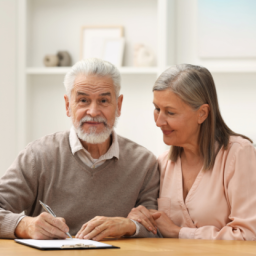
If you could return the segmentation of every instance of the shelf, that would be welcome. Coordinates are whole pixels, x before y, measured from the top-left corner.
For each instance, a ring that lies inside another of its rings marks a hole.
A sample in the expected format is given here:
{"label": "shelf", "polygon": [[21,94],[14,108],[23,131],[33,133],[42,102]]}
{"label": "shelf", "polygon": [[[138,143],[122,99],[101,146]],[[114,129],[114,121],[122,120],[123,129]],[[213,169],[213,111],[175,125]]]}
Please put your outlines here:
{"label": "shelf", "polygon": [[218,67],[213,67],[207,66],[209,67],[205,66],[209,69],[210,72],[215,73],[256,73],[256,68],[255,66],[245,67],[222,67],[224,68]]}
{"label": "shelf", "polygon": [[[26,69],[26,73],[29,75],[47,75],[54,74],[52,75],[59,74],[66,74],[70,69],[70,67],[30,67]],[[158,71],[158,68],[156,67],[122,67],[117,69],[122,73],[120,74],[151,74],[156,75]]]}
{"label": "shelf", "polygon": [[[26,70],[26,74],[29,75],[64,75],[70,70],[70,67],[28,67]],[[121,74],[148,74],[157,75],[164,71],[166,69],[161,69],[157,67],[121,67],[117,69],[119,70]],[[229,73],[256,73],[256,67],[253,66],[249,67],[212,67],[205,65],[205,67],[207,67],[211,73],[224,73],[222,74]]]}

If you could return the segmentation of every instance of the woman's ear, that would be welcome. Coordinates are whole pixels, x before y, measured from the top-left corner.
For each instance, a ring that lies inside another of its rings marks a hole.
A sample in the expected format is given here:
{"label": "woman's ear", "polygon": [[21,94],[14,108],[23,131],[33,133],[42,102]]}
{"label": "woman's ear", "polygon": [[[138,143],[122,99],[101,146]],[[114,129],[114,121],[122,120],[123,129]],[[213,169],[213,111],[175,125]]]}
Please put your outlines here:
{"label": "woman's ear", "polygon": [[202,104],[198,110],[198,123],[201,124],[205,121],[209,114],[210,108],[208,104],[203,104],[203,106]]}

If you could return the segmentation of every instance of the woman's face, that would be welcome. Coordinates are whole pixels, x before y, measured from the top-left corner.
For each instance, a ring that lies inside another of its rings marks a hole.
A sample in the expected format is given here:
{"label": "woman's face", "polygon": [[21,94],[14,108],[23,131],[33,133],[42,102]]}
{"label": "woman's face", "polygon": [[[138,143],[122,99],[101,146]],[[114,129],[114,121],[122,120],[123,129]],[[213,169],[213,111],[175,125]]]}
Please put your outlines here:
{"label": "woman's face", "polygon": [[157,126],[160,127],[163,133],[163,139],[165,144],[170,145],[184,147],[193,144],[193,145],[197,144],[200,128],[201,120],[199,115],[203,116],[202,111],[193,109],[183,101],[174,93],[169,89],[162,91],[154,91],[154,97],[153,104],[155,105],[154,114],[154,118]]}

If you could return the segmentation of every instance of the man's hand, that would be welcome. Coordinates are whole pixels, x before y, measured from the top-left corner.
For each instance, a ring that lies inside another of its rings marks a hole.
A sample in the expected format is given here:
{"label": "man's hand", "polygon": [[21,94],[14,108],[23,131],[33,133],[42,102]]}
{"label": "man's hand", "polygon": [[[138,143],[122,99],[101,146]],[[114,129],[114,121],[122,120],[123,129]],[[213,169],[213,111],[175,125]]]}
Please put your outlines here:
{"label": "man's hand", "polygon": [[65,219],[61,218],[56,218],[50,215],[49,213],[44,212],[39,215],[40,216],[34,217],[24,217],[19,223],[15,230],[15,235],[20,238],[22,238],[44,240],[56,238],[63,239],[67,238],[67,234],[65,233],[69,231],[69,229],[65,222]]}
{"label": "man's hand", "polygon": [[141,205],[136,208],[133,208],[129,214],[127,218],[132,219],[139,222],[140,223],[149,231],[153,232],[155,235],[157,232],[157,224],[155,220],[157,220],[161,215],[161,213],[155,210],[149,210],[143,206]]}
{"label": "man's hand", "polygon": [[83,225],[81,229],[77,232],[76,238],[85,239],[89,239],[97,241],[104,239],[106,237],[115,237],[117,238],[125,235],[129,236],[133,235],[136,231],[136,226],[130,219],[119,217],[101,217],[97,216]]}

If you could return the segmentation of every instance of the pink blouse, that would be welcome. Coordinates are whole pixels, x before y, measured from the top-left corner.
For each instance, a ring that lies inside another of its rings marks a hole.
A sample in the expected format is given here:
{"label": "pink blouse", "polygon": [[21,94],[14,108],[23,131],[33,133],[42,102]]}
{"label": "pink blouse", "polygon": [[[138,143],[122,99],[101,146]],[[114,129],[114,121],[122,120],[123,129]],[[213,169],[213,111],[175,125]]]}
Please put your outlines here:
{"label": "pink blouse", "polygon": [[256,240],[256,150],[249,141],[237,136],[231,136],[227,151],[221,149],[217,155],[213,169],[209,171],[200,171],[184,202],[183,194],[181,162],[179,158],[175,164],[168,159],[168,152],[166,152],[159,157],[160,170],[161,174],[160,195],[158,201],[158,210],[166,213],[169,217],[177,226],[182,227],[179,234],[179,238],[196,239],[214,239],[237,240]]}

